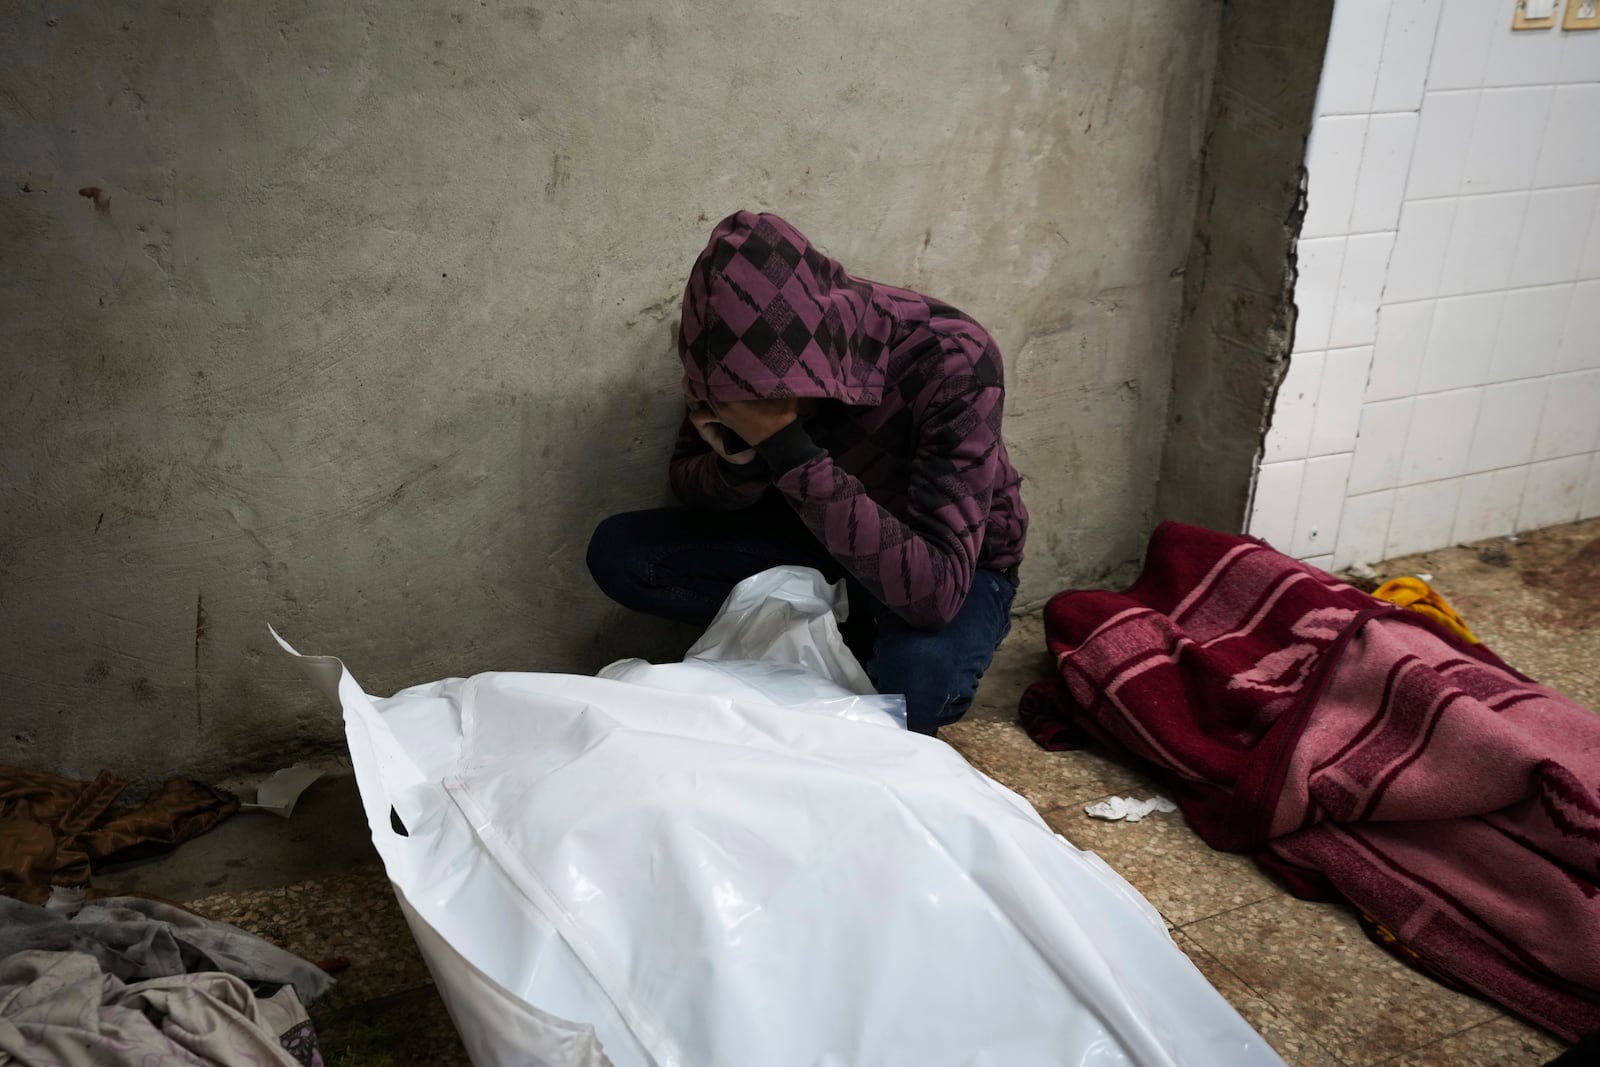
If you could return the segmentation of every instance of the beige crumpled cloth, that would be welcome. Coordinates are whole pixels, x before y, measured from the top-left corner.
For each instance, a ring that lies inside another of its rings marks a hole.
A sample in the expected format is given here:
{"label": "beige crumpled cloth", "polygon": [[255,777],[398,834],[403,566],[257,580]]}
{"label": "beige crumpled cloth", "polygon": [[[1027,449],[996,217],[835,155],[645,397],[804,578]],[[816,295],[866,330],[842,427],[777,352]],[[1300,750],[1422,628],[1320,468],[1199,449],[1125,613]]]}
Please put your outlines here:
{"label": "beige crumpled cloth", "polygon": [[300,1067],[277,1036],[305,1019],[304,1010],[288,985],[272,997],[258,1001],[242,979],[216,972],[180,975],[127,984],[103,971],[92,956],[72,952],[24,951],[0,961],[0,1064],[24,1067],[145,1067],[150,1064],[196,1067],[252,1065],[259,1067]]}

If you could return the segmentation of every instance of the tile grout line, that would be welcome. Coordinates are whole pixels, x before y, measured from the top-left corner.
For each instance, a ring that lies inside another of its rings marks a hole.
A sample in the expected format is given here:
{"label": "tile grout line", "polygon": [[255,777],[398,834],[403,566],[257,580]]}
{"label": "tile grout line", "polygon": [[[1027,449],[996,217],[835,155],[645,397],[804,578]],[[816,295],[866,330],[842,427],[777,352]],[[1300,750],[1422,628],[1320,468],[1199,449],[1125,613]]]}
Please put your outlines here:
{"label": "tile grout line", "polygon": [[[1505,189],[1435,194],[1426,196],[1405,197],[1401,203],[1423,203],[1437,201],[1482,198],[1600,188],[1595,181],[1581,181],[1546,186],[1532,185]],[[1476,118],[1476,110],[1474,110],[1474,122]]]}
{"label": "tile grout line", "polygon": [[[1326,1045],[1311,1031],[1292,1018],[1272,1000],[1252,985],[1192,936],[1185,934],[1186,939],[1222,971],[1234,978],[1241,986],[1263,1002],[1282,1020],[1304,1036],[1309,1042],[1336,1062],[1348,1065],[1348,1061]],[[1182,928],[1176,928],[1181,932]]]}
{"label": "tile grout line", "polygon": [[[1273,1009],[1275,1013],[1293,1025],[1341,1064],[1349,1062],[1329,1049],[1310,1031],[1291,1018],[1273,999],[1244,979],[1231,967],[1224,963],[1189,932],[1187,928],[1208,920],[1198,919],[1174,929],[1180,932],[1222,970],[1233,976],[1243,986]],[[1499,1005],[1487,1000],[1482,1000],[1495,1010],[1496,1014],[1487,1019],[1439,1035],[1423,1043],[1401,1051],[1386,1059],[1373,1063],[1369,1067],[1384,1067],[1439,1043],[1480,1027],[1508,1018],[1514,1018]],[[1230,909],[1210,918],[1233,913],[1272,898],[1268,897],[1256,902]],[[1284,896],[1297,900],[1285,891]],[[1430,984],[1439,985],[1430,979]]]}
{"label": "tile grout line", "polygon": [[1183,930],[1191,926],[1227,915],[1281,896],[1297,899],[1285,891],[1270,893],[1254,900],[1232,906],[1210,914],[1192,919],[1187,921],[1180,926],[1175,925],[1175,929]]}
{"label": "tile grout line", "polygon": [[1484,289],[1475,289],[1456,292],[1442,292],[1427,296],[1410,297],[1405,299],[1386,301],[1380,307],[1395,307],[1475,296],[1487,296],[1546,289],[1566,288],[1584,285],[1600,280],[1600,274],[1553,282],[1541,282],[1518,285],[1509,285]]}
{"label": "tile grout line", "polygon": [[1502,1011],[1498,1015],[1447,1034],[1442,1035],[1433,1040],[1409,1050],[1402,1051],[1394,1056],[1372,1065],[1372,1067],[1386,1067],[1386,1065],[1398,1063],[1404,1057],[1417,1053],[1448,1040],[1459,1037],[1473,1030],[1513,1017]]}

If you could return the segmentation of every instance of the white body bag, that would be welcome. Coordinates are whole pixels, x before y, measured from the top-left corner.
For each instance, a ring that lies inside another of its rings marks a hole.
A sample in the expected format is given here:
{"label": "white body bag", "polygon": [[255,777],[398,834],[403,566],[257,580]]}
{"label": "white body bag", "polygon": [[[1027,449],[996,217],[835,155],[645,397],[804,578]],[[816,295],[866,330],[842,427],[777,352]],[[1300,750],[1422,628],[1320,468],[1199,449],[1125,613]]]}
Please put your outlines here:
{"label": "white body bag", "polygon": [[1058,838],[1025,801],[976,770],[944,743],[905,731],[902,698],[876,696],[836,629],[843,596],[812,570],[779,567],[743,582],[684,663],[658,666],[624,660],[595,677],[495,672],[412,687],[383,700],[368,696],[336,659],[305,658],[312,675],[342,704],[351,755],[372,833],[403,910],[474,1064],[563,1067],[802,1067],[1103,1065],[1248,1067],[1282,1062],[1174,945],[1156,911],[1101,859]]}

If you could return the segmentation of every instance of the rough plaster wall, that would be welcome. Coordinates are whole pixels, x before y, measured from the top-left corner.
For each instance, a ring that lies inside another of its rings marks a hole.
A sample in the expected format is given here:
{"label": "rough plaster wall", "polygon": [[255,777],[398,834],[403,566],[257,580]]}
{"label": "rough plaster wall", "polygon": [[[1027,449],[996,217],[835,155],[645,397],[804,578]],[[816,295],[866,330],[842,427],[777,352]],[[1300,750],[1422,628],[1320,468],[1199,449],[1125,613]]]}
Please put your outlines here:
{"label": "rough plaster wall", "polygon": [[1292,344],[1294,247],[1304,210],[1302,165],[1332,12],[1332,0],[1287,4],[1265,0],[1232,0],[1221,32],[1212,112],[1206,138],[1193,245],[1188,264],[1182,324],[1174,357],[1170,428],[1162,461],[1158,516],[1232,532],[1244,530],[1255,463]]}
{"label": "rough plaster wall", "polygon": [[130,774],[270,762],[339,736],[339,724],[268,641],[269,622],[305,651],[339,653],[371,692],[482,669],[588,669],[617,654],[663,651],[678,635],[605,604],[582,567],[588,531],[607,512],[665,503],[664,460],[678,413],[670,330],[686,269],[718,217],[746,205],[782,212],[861,273],[939,293],[991,325],[1009,358],[1008,434],[1035,518],[1026,596],[1106,574],[1139,550],[1151,513],[1181,284],[1169,276],[1185,257],[1220,6],[1211,0],[1136,6],[1045,2],[756,5],[690,0],[676,5],[296,2],[178,3],[25,6],[0,15],[0,135],[3,139],[0,431],[0,663],[8,709],[0,759],[83,774],[105,763]]}

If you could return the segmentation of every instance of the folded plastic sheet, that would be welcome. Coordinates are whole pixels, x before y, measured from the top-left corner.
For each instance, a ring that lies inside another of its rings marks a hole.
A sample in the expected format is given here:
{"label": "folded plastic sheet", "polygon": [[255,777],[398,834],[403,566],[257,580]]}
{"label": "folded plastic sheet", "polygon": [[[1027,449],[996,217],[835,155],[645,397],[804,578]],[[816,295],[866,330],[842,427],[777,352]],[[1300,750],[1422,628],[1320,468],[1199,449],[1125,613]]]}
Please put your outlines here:
{"label": "folded plastic sheet", "polygon": [[683,664],[616,663],[599,678],[500,672],[428,683],[379,700],[368,696],[335,659],[305,660],[312,673],[343,706],[352,758],[375,842],[423,954],[475,1064],[780,1067],[784,1065],[1245,1065],[1282,1063],[1176,948],[1150,904],[1100,860],[1055,836],[1026,802],[977,771],[944,743],[904,731],[900,699],[875,696],[837,634],[838,597],[815,572],[783,567],[748,580]]}

